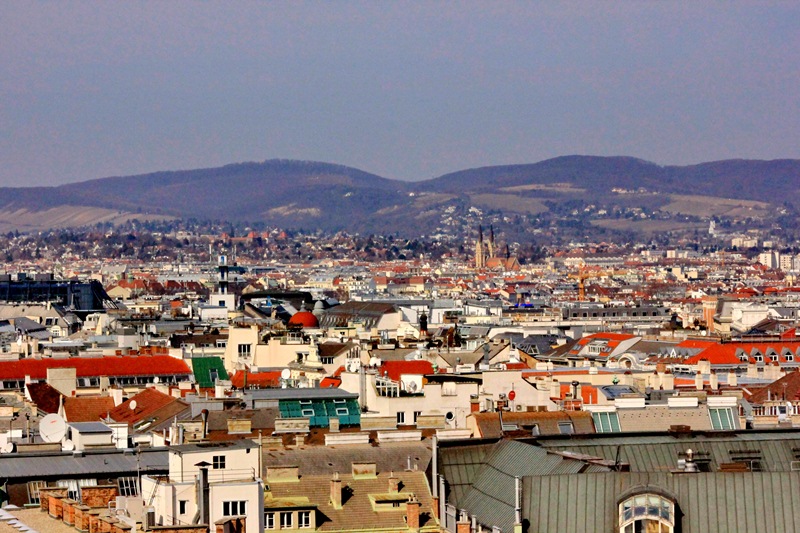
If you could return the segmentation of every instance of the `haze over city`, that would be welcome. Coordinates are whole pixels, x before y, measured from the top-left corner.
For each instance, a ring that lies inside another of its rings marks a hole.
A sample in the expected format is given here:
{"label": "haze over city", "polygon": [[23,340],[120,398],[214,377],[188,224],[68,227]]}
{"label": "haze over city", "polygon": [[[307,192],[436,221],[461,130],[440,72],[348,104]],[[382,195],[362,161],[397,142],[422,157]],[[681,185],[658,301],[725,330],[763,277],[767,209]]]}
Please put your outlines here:
{"label": "haze over city", "polygon": [[640,2],[636,3],[408,3],[346,2],[195,3],[7,2],[0,5],[0,186],[52,185],[108,176],[223,165],[231,162],[286,158],[341,163],[394,179],[419,180],[474,166],[532,162],[566,154],[629,155],[668,165],[733,158],[800,158],[795,126],[800,125],[797,3]]}

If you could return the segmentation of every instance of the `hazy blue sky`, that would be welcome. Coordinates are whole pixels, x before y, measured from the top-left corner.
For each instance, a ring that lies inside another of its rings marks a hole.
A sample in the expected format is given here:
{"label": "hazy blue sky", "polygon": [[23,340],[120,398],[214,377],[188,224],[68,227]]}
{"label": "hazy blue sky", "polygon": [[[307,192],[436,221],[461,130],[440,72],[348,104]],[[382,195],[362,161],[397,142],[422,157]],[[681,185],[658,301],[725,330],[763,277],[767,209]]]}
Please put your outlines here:
{"label": "hazy blue sky", "polygon": [[275,158],[318,160],[350,165],[391,178],[418,180],[473,166],[531,162],[566,154],[630,155],[669,165],[732,158],[800,158],[800,3],[668,1],[519,2],[172,2],[40,2],[7,0],[0,3],[0,185],[41,185],[169,169],[185,169]]}

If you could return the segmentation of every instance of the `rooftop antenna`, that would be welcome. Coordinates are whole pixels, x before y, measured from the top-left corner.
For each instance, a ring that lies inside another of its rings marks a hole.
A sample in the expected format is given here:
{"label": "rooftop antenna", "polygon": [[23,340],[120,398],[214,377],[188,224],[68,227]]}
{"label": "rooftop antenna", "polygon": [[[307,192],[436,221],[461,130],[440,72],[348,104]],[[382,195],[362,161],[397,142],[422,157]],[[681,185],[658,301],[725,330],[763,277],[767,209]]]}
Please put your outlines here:
{"label": "rooftop antenna", "polygon": [[66,422],[60,415],[51,413],[47,415],[40,421],[39,428],[39,433],[43,441],[47,443],[52,443],[61,442],[66,434]]}

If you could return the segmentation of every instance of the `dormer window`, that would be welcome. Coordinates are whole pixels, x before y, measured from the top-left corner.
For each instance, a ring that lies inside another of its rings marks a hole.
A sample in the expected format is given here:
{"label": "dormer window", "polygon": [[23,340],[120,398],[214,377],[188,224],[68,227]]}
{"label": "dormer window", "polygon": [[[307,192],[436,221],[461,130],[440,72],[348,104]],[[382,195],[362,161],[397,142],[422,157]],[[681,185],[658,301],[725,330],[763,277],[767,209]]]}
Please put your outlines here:
{"label": "dormer window", "polygon": [[675,505],[672,500],[657,494],[646,493],[633,496],[625,500],[619,504],[619,533],[642,533],[646,532],[661,533],[673,533],[675,525]]}

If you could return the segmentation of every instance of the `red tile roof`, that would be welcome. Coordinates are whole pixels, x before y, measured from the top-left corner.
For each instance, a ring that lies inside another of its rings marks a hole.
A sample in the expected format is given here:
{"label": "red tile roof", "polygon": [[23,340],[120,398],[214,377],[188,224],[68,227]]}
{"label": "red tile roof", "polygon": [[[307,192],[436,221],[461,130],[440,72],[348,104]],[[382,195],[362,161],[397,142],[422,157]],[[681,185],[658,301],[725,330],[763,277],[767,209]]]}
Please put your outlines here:
{"label": "red tile roof", "polygon": [[320,388],[338,388],[341,384],[341,378],[335,377],[326,377],[321,380],[320,384]]}
{"label": "red tile roof", "polygon": [[247,377],[247,386],[257,386],[262,388],[279,387],[280,385],[279,379],[281,375],[281,371],[271,371],[254,373],[247,371],[236,371],[231,377],[232,385],[238,388],[243,388],[245,385],[245,373]]}
{"label": "red tile roof", "polygon": [[17,361],[8,361],[0,362],[0,379],[5,380],[24,379],[27,375],[36,380],[42,380],[46,378],[48,368],[75,368],[77,377],[126,376],[179,375],[188,375],[193,374],[184,361],[170,356],[156,355],[154,356],[117,356],[95,357],[76,357],[64,359],[45,358],[41,359],[24,359]]}
{"label": "red tile roof", "polygon": [[95,397],[75,397],[65,398],[64,403],[64,409],[65,417],[68,422],[94,422],[105,418],[115,407],[113,398],[109,396],[99,396]]}
{"label": "red tile roof", "polygon": [[127,422],[131,424],[135,423],[151,415],[160,409],[170,404],[179,400],[169,395],[160,392],[153,388],[148,388],[132,397],[127,401],[114,408],[109,414],[111,419],[117,422]]}
{"label": "red tile roof", "polygon": [[389,379],[396,381],[400,381],[401,375],[416,375],[433,374],[433,369],[432,365],[429,361],[421,360],[414,360],[410,361],[387,361],[382,364],[379,369],[381,375],[388,374]]}
{"label": "red tile roof", "polygon": [[[772,357],[777,353],[777,362],[782,363],[800,361],[800,342],[783,340],[759,343],[743,342],[711,343],[703,348],[704,349],[695,355],[682,359],[683,364],[696,364],[701,360],[706,359],[713,365],[737,365],[745,363],[756,363],[755,354],[761,354],[761,362],[769,363],[773,361]],[[784,354],[788,350],[791,354],[791,360],[786,358]],[[746,355],[745,359],[739,358]]]}

